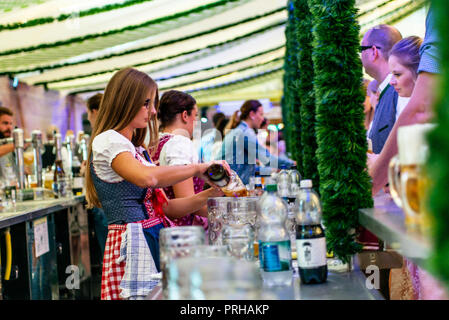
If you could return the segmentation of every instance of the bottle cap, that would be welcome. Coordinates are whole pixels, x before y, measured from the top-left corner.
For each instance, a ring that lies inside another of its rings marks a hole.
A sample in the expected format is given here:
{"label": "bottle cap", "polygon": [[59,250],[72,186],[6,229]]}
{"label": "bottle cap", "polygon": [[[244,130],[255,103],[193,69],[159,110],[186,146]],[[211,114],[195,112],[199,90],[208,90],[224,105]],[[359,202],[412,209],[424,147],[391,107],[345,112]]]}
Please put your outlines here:
{"label": "bottle cap", "polygon": [[265,190],[269,192],[277,192],[277,185],[275,184],[269,184],[265,186]]}
{"label": "bottle cap", "polygon": [[300,188],[312,188],[313,185],[312,180],[301,180],[300,184]]}

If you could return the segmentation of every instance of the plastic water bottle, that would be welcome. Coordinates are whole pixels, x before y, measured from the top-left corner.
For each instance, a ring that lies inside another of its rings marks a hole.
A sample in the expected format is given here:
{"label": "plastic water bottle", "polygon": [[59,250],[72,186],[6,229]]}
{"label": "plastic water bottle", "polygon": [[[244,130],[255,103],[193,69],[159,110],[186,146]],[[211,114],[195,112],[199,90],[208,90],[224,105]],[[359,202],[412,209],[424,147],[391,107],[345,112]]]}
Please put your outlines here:
{"label": "plastic water bottle", "polygon": [[287,207],[285,203],[277,194],[277,185],[270,184],[265,186],[266,191],[258,203],[258,221],[259,227],[258,234],[260,267],[265,284],[269,287],[274,286],[291,285],[293,275],[291,265],[291,260],[290,239],[285,224],[287,217]]}
{"label": "plastic water bottle", "polygon": [[297,166],[292,166],[290,170],[289,171],[289,193],[292,194],[297,194],[299,190],[301,178],[301,176],[298,170],[297,171]]}
{"label": "plastic water bottle", "polygon": [[298,269],[301,280],[303,284],[316,283],[322,283],[326,281],[327,277],[327,268],[326,243],[325,232],[322,226],[322,215],[320,199],[316,192],[312,188],[312,180],[302,180],[300,186],[300,190],[297,197],[296,230],[296,242]]}
{"label": "plastic water bottle", "polygon": [[285,166],[282,166],[280,171],[278,175],[277,176],[277,181],[278,195],[283,198],[284,198],[288,197],[289,193],[289,187],[290,181],[289,172],[287,171]]}

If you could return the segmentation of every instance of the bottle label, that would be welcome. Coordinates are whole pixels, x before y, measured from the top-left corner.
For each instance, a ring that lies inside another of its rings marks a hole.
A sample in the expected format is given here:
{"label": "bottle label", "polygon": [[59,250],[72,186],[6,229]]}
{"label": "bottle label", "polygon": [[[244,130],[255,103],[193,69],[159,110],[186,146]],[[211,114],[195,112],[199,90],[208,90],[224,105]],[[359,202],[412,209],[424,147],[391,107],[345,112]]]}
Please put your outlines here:
{"label": "bottle label", "polygon": [[320,238],[308,239],[296,239],[296,245],[298,266],[302,268],[311,268],[323,266],[327,264],[326,255],[326,240],[324,236]]}
{"label": "bottle label", "polygon": [[82,177],[74,177],[73,182],[73,189],[82,189],[84,186],[84,178]]}
{"label": "bottle label", "polygon": [[262,269],[266,272],[288,271],[291,267],[290,263],[291,259],[290,240],[285,241],[267,242],[259,241],[259,258]]}

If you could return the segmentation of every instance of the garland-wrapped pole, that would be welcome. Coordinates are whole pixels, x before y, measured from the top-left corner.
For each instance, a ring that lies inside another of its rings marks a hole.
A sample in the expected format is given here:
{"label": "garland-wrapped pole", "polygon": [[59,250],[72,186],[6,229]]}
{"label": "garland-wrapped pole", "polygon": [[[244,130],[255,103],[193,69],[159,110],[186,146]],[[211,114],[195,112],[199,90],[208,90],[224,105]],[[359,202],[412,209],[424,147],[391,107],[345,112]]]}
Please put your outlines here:
{"label": "garland-wrapped pole", "polygon": [[433,252],[430,261],[432,270],[445,284],[448,289],[449,287],[449,199],[447,195],[447,190],[449,190],[449,130],[449,58],[449,21],[447,18],[449,15],[449,1],[445,0],[434,0],[433,7],[433,12],[435,19],[435,24],[440,36],[440,40],[438,44],[440,48],[442,77],[440,87],[436,90],[439,94],[435,107],[435,112],[437,123],[437,127],[429,136],[430,155],[428,164],[429,176],[432,186],[429,191],[429,203],[430,213],[433,221],[431,235],[433,242]]}
{"label": "garland-wrapped pole", "polygon": [[285,124],[286,131],[285,131],[287,146],[293,160],[297,162],[298,171],[303,175],[302,160],[301,131],[300,106],[297,87],[297,80],[299,76],[299,71],[297,59],[297,51],[298,45],[296,39],[296,27],[297,21],[294,15],[294,0],[289,0],[287,7],[289,14],[285,32],[286,38],[286,48],[284,68],[284,95],[282,101],[282,110],[283,120]]}
{"label": "garland-wrapped pole", "polygon": [[363,109],[364,95],[362,89],[362,66],[359,54],[359,26],[356,20],[355,0],[309,0],[309,5],[313,20],[314,49],[312,57],[315,71],[314,83],[316,99],[316,125],[318,169],[320,180],[320,189],[328,249],[344,262],[349,262],[352,255],[360,251],[361,245],[355,242],[355,230],[358,225],[358,212],[360,208],[372,207],[371,184],[367,169],[367,146],[366,133],[363,123],[364,118]]}
{"label": "garland-wrapped pole", "polygon": [[317,160],[316,155],[317,145],[315,133],[316,117],[315,95],[313,82],[314,78],[314,70],[312,58],[313,44],[312,23],[312,19],[309,8],[308,0],[295,0],[296,29],[296,36],[298,43],[298,49],[297,53],[298,67],[300,71],[298,81],[298,94],[301,107],[300,113],[301,123],[301,140],[303,177],[307,179],[312,179],[315,191],[319,191],[319,177],[317,169]]}

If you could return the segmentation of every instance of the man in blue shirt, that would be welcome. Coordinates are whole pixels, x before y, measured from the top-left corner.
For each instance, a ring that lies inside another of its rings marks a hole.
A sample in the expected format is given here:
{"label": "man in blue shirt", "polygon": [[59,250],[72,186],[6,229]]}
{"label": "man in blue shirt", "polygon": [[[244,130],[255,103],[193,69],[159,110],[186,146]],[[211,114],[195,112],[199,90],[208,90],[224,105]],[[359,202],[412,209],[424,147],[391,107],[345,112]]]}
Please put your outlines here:
{"label": "man in blue shirt", "polygon": [[396,115],[398,99],[398,95],[394,88],[389,84],[391,79],[388,63],[389,52],[396,43],[402,39],[400,32],[396,28],[386,25],[379,25],[367,31],[364,36],[361,43],[361,57],[362,63],[367,73],[377,81],[378,85],[379,98],[375,110],[373,121],[368,136],[372,144],[372,151],[376,154],[380,153],[396,120]]}

